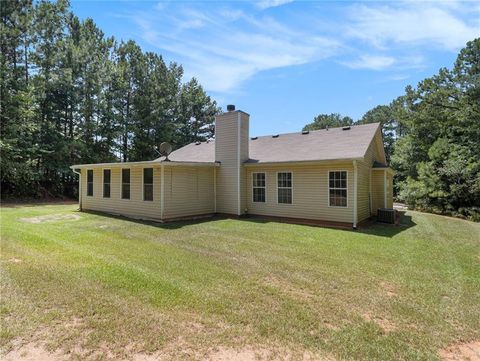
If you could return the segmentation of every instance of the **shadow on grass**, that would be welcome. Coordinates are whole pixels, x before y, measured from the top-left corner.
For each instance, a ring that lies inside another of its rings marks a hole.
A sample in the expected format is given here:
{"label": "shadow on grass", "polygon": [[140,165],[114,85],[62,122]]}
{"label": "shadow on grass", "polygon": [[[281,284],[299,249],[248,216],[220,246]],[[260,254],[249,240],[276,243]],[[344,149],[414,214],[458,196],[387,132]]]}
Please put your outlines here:
{"label": "shadow on grass", "polygon": [[83,210],[82,213],[92,214],[97,216],[127,221],[150,226],[167,230],[173,230],[192,225],[227,219],[234,219],[240,222],[246,222],[256,224],[282,223],[319,228],[323,228],[338,229],[338,230],[372,235],[386,237],[390,238],[416,225],[411,216],[404,213],[406,212],[399,212],[400,219],[395,225],[382,223],[371,220],[362,225],[359,229],[355,230],[346,224],[342,224],[333,222],[317,222],[313,221],[276,218],[263,217],[259,216],[231,217],[224,215],[210,215],[194,219],[180,220],[162,223],[152,220],[146,220],[131,218],[120,215],[115,215],[97,211]]}
{"label": "shadow on grass", "polygon": [[416,224],[413,220],[411,215],[407,215],[405,211],[399,211],[399,220],[397,224],[388,224],[374,221],[367,226],[358,230],[357,232],[361,233],[391,238],[400,233],[412,227],[416,226]]}

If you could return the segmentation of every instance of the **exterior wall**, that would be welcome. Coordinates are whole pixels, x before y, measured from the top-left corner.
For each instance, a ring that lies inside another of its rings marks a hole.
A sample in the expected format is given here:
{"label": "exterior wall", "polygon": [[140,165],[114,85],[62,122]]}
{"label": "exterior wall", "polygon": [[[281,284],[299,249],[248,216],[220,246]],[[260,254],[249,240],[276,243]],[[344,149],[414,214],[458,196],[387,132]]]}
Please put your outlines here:
{"label": "exterior wall", "polygon": [[386,164],[386,161],[383,142],[382,135],[380,127],[377,131],[373,140],[370,144],[365,155],[364,160],[367,165],[371,167],[375,161]]}
{"label": "exterior wall", "polygon": [[393,176],[391,173],[387,173],[387,208],[393,208]]}
{"label": "exterior wall", "polygon": [[[286,217],[353,223],[353,166],[352,162],[338,163],[328,163],[320,165],[294,165],[272,166],[260,166],[248,167],[246,171],[246,189],[248,213],[258,215]],[[347,171],[347,207],[329,207],[328,174],[329,170],[343,170]],[[292,172],[292,204],[277,204],[277,172]],[[252,172],[266,172],[266,203],[257,203],[253,202],[252,193]]]}
{"label": "exterior wall", "polygon": [[[384,208],[384,193],[383,170],[372,170],[372,166],[375,161],[382,163],[386,163],[385,154],[383,148],[383,142],[380,127],[373,140],[368,148],[363,161],[358,163],[358,177],[357,196],[358,220],[359,222],[368,218],[372,215],[376,215],[378,208]],[[391,208],[393,205],[391,190],[393,189],[391,184],[390,189],[390,197],[387,193],[387,207]],[[389,174],[391,182],[392,177]]]}
{"label": "exterior wall", "polygon": [[370,196],[370,176],[371,168],[364,162],[358,162],[357,169],[358,174],[357,177],[358,184],[357,187],[357,211],[358,216],[357,220],[360,222],[370,217],[372,213],[371,211]]}
{"label": "exterior wall", "polygon": [[243,181],[245,172],[242,165],[243,162],[248,159],[249,127],[249,116],[243,112],[237,111],[228,112],[216,117],[215,156],[215,160],[221,162],[221,166],[217,168],[217,177],[216,181],[217,187],[217,212],[221,213],[236,214],[242,214],[246,200],[242,192],[245,187]]}
{"label": "exterior wall", "polygon": [[384,170],[374,170],[371,177],[372,181],[372,213],[377,215],[377,209],[385,207],[384,200]]}
{"label": "exterior wall", "polygon": [[184,217],[214,213],[214,167],[194,167],[166,166],[164,170],[164,183],[165,181],[164,195],[165,199],[164,204],[164,219],[173,218]]}
{"label": "exterior wall", "polygon": [[384,184],[385,170],[381,169],[376,170],[372,170],[372,210],[373,214],[377,213],[378,208],[393,208],[393,176],[390,172],[386,171],[386,205],[385,202],[385,191]]}
{"label": "exterior wall", "polygon": [[[121,167],[104,168],[100,167],[88,168],[93,170],[93,196],[87,196],[87,168],[81,170],[82,208],[85,210],[92,210],[115,214],[147,219],[160,219],[161,215],[160,202],[160,167],[153,167],[153,201],[143,201],[143,166],[125,167],[130,169],[130,199],[121,199]],[[103,169],[111,169],[111,187],[110,198],[103,198]]]}
{"label": "exterior wall", "polygon": [[247,207],[247,196],[245,191],[246,185],[246,170],[242,163],[249,159],[249,144],[250,140],[249,131],[249,116],[243,113],[240,113],[241,117],[241,124],[240,131],[241,129],[240,138],[240,161],[241,159],[240,168],[240,186],[239,188],[241,193],[240,196],[241,203],[240,206],[241,213],[242,215]]}

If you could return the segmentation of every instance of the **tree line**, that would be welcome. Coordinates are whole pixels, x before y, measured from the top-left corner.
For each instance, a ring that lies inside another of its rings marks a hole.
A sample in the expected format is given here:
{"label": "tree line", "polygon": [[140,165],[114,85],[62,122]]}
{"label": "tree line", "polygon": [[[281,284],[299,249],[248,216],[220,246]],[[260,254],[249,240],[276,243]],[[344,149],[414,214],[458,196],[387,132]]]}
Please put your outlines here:
{"label": "tree line", "polygon": [[214,115],[220,111],[215,101],[208,96],[195,78],[182,83],[183,67],[175,62],[167,64],[162,57],[152,52],[145,52],[133,41],[121,41],[106,36],[91,19],[81,20],[73,14],[68,0],[48,1],[15,0],[1,2],[0,105],[1,136],[0,141],[1,162],[0,167],[2,197],[73,196],[76,188],[74,176],[69,168],[71,164],[153,159],[158,156],[154,148],[162,141],[169,141],[176,147],[195,141],[201,141],[213,136]]}
{"label": "tree line", "polygon": [[405,93],[394,100],[388,105],[375,106],[357,121],[339,114],[321,114],[314,118],[313,122],[305,126],[304,130],[322,129],[328,126],[339,126],[377,122],[381,122],[387,158],[391,166],[395,171],[395,188],[396,198],[407,203],[410,207],[429,211],[462,216],[479,221],[480,217],[480,37],[467,43],[458,55],[455,63],[451,69],[443,68],[435,75],[420,82],[416,87],[407,86]]}

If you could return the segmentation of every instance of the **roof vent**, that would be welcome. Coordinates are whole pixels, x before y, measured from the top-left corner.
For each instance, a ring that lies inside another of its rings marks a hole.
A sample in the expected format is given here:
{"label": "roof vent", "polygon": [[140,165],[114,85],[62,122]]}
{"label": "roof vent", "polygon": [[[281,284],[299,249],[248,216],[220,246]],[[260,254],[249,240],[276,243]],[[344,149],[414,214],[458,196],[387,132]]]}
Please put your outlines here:
{"label": "roof vent", "polygon": [[349,126],[344,126],[343,125],[342,130],[349,130],[352,128]]}
{"label": "roof vent", "polygon": [[251,140],[257,140],[258,138],[256,135],[255,137],[251,137]]}
{"label": "roof vent", "polygon": [[231,104],[227,105],[227,111],[235,111],[235,105]]}
{"label": "roof vent", "polygon": [[305,131],[302,131],[303,136],[304,135],[309,134],[309,131],[307,130],[303,130]]}
{"label": "roof vent", "polygon": [[275,134],[277,135],[272,135],[272,138],[278,138],[279,136],[279,134]]}
{"label": "roof vent", "polygon": [[194,145],[200,145],[202,143],[198,141],[194,143],[196,144]]}

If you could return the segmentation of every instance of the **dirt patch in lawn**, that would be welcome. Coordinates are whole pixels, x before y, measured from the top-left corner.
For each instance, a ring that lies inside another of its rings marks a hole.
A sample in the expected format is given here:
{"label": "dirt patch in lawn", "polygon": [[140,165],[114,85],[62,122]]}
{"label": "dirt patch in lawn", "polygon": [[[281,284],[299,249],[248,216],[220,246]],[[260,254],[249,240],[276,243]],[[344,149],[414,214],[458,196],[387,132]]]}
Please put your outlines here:
{"label": "dirt patch in lawn", "polygon": [[440,350],[439,355],[442,360],[447,361],[480,361],[480,340],[467,343],[459,344],[450,346],[444,349]]}
{"label": "dirt patch in lawn", "polygon": [[373,322],[379,326],[384,332],[388,333],[394,331],[397,327],[394,323],[387,319],[379,316],[371,315],[370,313],[366,313],[362,315],[362,317],[365,321],[372,322]]}
{"label": "dirt patch in lawn", "polygon": [[306,351],[302,352],[293,352],[284,348],[277,349],[273,348],[252,347],[236,348],[219,347],[207,356],[207,360],[214,361],[250,361],[277,360],[288,361],[292,360],[313,361],[322,361],[333,360],[333,358],[326,357]]}
{"label": "dirt patch in lawn", "polygon": [[20,218],[19,220],[26,223],[30,223],[37,224],[47,222],[57,221],[68,220],[77,220],[81,218],[80,215],[74,214],[54,214],[50,215],[47,215],[34,217],[24,218]]}
{"label": "dirt patch in lawn", "polygon": [[388,297],[391,298],[398,296],[395,285],[392,284],[387,282],[381,282],[380,285],[383,290]]}
{"label": "dirt patch in lawn", "polygon": [[62,361],[66,360],[66,355],[59,350],[55,351],[51,351],[47,350],[45,346],[32,342],[15,348],[7,353],[2,357],[2,360],[7,361]]}
{"label": "dirt patch in lawn", "polygon": [[309,300],[317,296],[309,290],[305,288],[296,287],[291,284],[287,281],[278,278],[272,277],[265,277],[264,280],[265,284],[271,287],[275,287],[275,288],[279,289],[286,294],[295,299],[305,300]]}

